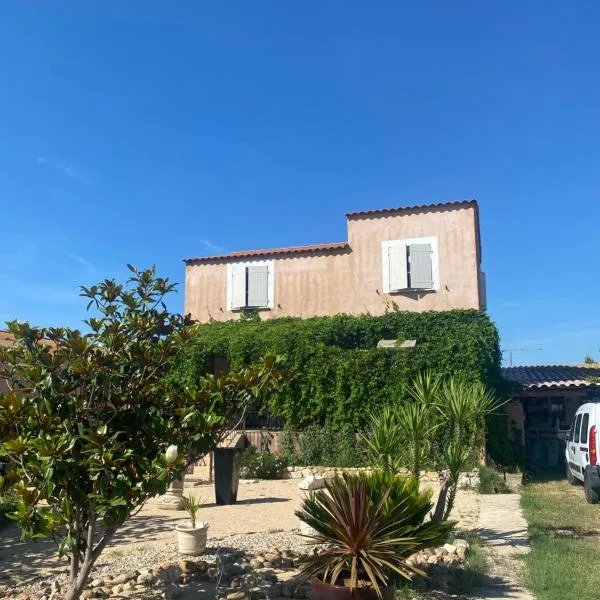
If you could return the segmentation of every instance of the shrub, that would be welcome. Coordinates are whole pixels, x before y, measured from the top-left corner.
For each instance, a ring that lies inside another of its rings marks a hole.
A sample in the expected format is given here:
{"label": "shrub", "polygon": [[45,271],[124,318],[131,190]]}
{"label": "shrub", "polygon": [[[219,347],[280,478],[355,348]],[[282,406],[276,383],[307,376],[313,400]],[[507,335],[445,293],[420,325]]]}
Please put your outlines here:
{"label": "shrub", "polygon": [[3,493],[0,491],[0,529],[7,524],[9,520],[6,514],[16,511],[17,507],[17,496],[13,493],[9,491]]}
{"label": "shrub", "polygon": [[304,560],[303,574],[321,577],[325,581],[333,585],[348,578],[351,590],[367,582],[382,598],[382,589],[398,576],[410,579],[412,574],[420,572],[407,559],[411,554],[427,547],[437,546],[445,541],[452,526],[450,523],[424,521],[431,507],[430,493],[420,493],[418,481],[396,477],[381,472],[373,476],[357,475],[327,480],[325,490],[318,490],[305,499],[296,515],[317,532],[312,537],[313,541],[326,547],[324,551],[312,554]]}
{"label": "shrub", "polygon": [[277,455],[273,455],[268,452],[259,452],[254,448],[250,446],[242,455],[241,477],[248,479],[278,479],[282,477],[283,472],[287,465],[283,457]]}
{"label": "shrub", "polygon": [[365,464],[364,456],[356,434],[349,425],[341,426],[337,432],[327,426],[311,425],[299,434],[299,451],[294,461],[298,464],[307,466],[316,465],[331,467],[359,467]]}
{"label": "shrub", "polygon": [[503,474],[497,470],[491,467],[481,466],[479,469],[479,482],[477,490],[482,494],[503,494],[512,493],[511,489],[506,482]]}

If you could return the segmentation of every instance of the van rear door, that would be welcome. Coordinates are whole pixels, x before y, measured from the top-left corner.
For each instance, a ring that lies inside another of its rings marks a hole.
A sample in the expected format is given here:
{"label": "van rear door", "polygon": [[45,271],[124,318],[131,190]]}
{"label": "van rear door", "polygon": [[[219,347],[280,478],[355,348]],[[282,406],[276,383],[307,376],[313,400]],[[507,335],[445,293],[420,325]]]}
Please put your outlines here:
{"label": "van rear door", "polygon": [[590,464],[589,455],[589,432],[590,428],[593,424],[593,421],[591,411],[591,407],[589,407],[582,413],[582,417],[580,430],[579,443],[576,447],[577,448],[576,459],[576,463],[579,467],[579,472],[583,475],[586,466]]}
{"label": "van rear door", "polygon": [[583,479],[583,476],[579,462],[580,431],[581,429],[582,414],[578,412],[574,419],[567,444],[567,458],[569,466],[573,475],[579,479]]}

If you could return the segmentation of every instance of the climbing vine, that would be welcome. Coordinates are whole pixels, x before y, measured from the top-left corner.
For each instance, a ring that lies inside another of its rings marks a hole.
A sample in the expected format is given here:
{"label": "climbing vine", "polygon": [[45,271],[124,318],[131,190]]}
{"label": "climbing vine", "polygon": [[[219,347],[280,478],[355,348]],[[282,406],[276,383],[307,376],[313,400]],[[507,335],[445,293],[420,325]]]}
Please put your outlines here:
{"label": "climbing vine", "polygon": [[[318,422],[336,428],[348,425],[357,429],[363,425],[369,411],[385,404],[401,402],[405,398],[404,385],[418,373],[426,369],[447,376],[459,374],[470,380],[481,380],[493,388],[501,385],[499,339],[496,327],[486,314],[476,310],[457,310],[442,312],[390,312],[381,316],[360,316],[342,315],[304,319],[291,318],[219,322],[202,325],[177,362],[173,375],[179,383],[194,384],[207,371],[241,367],[251,364],[268,353],[285,356],[284,367],[294,375],[292,382],[271,398],[266,408],[275,415],[284,417],[288,425],[295,428]],[[376,344],[383,339],[416,340],[415,348],[379,349]]]}

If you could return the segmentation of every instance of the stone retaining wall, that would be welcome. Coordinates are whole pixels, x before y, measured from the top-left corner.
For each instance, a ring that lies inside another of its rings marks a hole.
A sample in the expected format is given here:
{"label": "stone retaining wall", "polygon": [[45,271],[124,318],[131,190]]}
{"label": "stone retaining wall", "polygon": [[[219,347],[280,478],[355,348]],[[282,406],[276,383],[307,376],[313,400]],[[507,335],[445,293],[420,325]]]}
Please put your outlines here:
{"label": "stone retaining wall", "polygon": [[[316,466],[291,466],[286,468],[283,479],[300,479],[315,475],[319,475],[327,479],[346,473],[372,473],[373,469],[369,467],[347,468]],[[477,470],[461,474],[459,486],[475,487],[479,482],[479,474]],[[420,481],[422,484],[437,485],[439,480],[437,472],[428,471],[421,474]],[[404,475],[410,475],[406,470],[400,473]]]}

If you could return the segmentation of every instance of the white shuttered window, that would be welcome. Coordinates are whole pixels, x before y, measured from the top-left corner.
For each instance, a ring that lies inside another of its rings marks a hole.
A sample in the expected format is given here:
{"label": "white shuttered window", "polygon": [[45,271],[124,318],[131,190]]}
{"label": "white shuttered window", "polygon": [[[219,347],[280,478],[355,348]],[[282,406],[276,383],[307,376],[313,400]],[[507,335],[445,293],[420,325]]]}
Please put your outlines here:
{"label": "white shuttered window", "polygon": [[228,310],[242,310],[246,308],[273,308],[274,302],[274,266],[273,261],[252,261],[241,263],[230,263],[227,267],[227,304]]}
{"label": "white shuttered window", "polygon": [[438,237],[428,237],[403,240],[390,240],[382,242],[383,292],[390,293],[403,291],[420,290],[430,291],[439,289]]}
{"label": "white shuttered window", "polygon": [[247,302],[246,306],[251,308],[262,307],[267,307],[269,302],[268,293],[268,265],[247,266]]}

